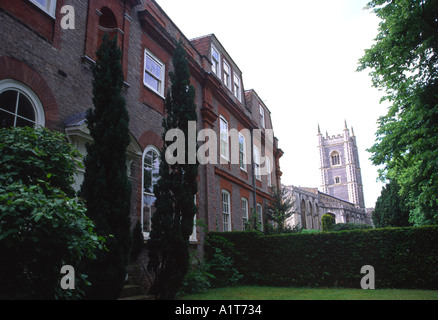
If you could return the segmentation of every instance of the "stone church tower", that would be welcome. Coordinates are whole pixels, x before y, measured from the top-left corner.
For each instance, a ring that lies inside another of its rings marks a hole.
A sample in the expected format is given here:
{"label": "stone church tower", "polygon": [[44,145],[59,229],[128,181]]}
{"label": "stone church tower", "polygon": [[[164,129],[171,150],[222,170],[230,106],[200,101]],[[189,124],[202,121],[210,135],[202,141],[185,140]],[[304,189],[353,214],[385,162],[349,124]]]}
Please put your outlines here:
{"label": "stone church tower", "polygon": [[356,140],[352,127],[351,132],[347,127],[346,121],[343,134],[329,137],[327,132],[325,138],[322,135],[318,124],[318,137],[319,143],[318,148],[320,156],[321,184],[322,192],[352,203],[357,207],[361,208],[365,208],[364,200],[363,187]]}

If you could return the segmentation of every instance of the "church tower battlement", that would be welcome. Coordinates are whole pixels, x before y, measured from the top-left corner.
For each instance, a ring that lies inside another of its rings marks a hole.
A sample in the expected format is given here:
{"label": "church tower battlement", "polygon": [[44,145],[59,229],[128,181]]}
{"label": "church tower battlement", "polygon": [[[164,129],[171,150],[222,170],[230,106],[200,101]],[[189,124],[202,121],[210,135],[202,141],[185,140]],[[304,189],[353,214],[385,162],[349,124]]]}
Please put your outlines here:
{"label": "church tower battlement", "polygon": [[345,126],[342,134],[334,136],[329,136],[327,132],[324,138],[321,132],[318,124],[318,147],[320,158],[321,184],[322,192],[352,203],[360,208],[365,208],[363,188],[356,138],[353,129],[349,130],[345,120]]}

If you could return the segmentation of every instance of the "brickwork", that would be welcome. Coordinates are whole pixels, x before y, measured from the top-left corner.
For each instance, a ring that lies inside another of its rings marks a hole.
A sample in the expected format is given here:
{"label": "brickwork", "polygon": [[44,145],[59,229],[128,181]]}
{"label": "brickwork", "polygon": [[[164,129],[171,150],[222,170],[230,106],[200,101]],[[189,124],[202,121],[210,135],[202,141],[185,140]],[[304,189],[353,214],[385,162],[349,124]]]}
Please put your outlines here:
{"label": "brickwork", "polygon": [[[0,81],[9,79],[18,81],[30,87],[41,102],[45,115],[45,126],[51,129],[64,132],[73,126],[79,134],[68,139],[80,144],[86,140],[87,130],[79,126],[87,109],[92,108],[92,74],[91,70],[102,33],[102,15],[112,11],[117,25],[117,34],[122,52],[122,64],[125,75],[125,89],[123,93],[130,117],[133,156],[130,166],[132,190],[131,216],[133,223],[142,217],[143,175],[143,152],[149,145],[159,149],[164,145],[161,140],[164,111],[164,98],[170,83],[169,72],[173,70],[172,57],[176,41],[182,39],[187,50],[192,84],[195,88],[198,117],[198,130],[210,128],[217,133],[218,163],[220,158],[219,123],[220,116],[224,116],[229,124],[229,129],[252,130],[261,128],[259,106],[262,105],[265,111],[265,128],[272,129],[269,109],[253,90],[245,90],[241,71],[214,35],[205,36],[189,41],[154,0],[98,0],[94,1],[72,0],[58,0],[54,18],[27,0],[0,0]],[[249,213],[256,203],[264,205],[270,198],[267,178],[263,175],[254,186],[253,165],[247,165],[243,171],[238,164],[205,164],[199,167],[197,204],[199,209],[197,218],[205,222],[209,230],[223,229],[221,190],[227,189],[230,193],[232,230],[243,230],[241,201],[242,197],[248,199]],[[163,95],[158,94],[144,84],[145,50],[151,53],[163,64],[165,71]],[[220,66],[221,71],[218,75],[212,74],[211,49],[213,44],[222,56],[220,63],[227,63],[231,69],[231,87],[224,84],[224,66]],[[60,10],[63,5],[72,5],[75,11],[75,29],[63,30],[60,25],[61,15]],[[274,186],[281,185],[279,162],[282,152],[275,141],[271,162],[273,169],[271,179]],[[240,100],[235,97],[233,90],[233,72],[240,78]],[[198,227],[196,244],[203,244],[203,228]],[[247,158],[251,159],[251,136],[245,136],[248,147]],[[237,152],[230,147],[230,153]],[[263,142],[259,149],[264,150]],[[79,119],[76,123],[70,119]]]}

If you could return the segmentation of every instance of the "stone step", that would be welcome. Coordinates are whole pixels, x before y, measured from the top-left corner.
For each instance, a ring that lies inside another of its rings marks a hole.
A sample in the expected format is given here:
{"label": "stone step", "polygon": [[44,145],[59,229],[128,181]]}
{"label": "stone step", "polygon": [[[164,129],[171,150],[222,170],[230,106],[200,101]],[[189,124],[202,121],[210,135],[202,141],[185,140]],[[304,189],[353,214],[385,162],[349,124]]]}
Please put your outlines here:
{"label": "stone step", "polygon": [[132,296],[136,296],[143,295],[144,293],[144,289],[140,286],[138,285],[128,284],[124,286],[122,292],[120,296],[120,298],[126,298]]}
{"label": "stone step", "polygon": [[131,296],[123,298],[119,298],[118,300],[155,300],[154,296],[150,295],[137,295],[135,296]]}

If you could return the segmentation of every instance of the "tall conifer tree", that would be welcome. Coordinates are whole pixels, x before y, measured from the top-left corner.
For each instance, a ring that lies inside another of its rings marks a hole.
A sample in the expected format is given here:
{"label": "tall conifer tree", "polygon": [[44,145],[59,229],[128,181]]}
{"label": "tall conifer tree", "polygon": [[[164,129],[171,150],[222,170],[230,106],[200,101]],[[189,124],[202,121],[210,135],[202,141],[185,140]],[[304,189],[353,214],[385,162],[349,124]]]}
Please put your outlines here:
{"label": "tall conifer tree", "polygon": [[[150,238],[148,245],[149,258],[148,269],[154,276],[154,281],[150,292],[160,299],[173,299],[181,287],[189,265],[189,238],[193,229],[194,216],[197,210],[194,200],[197,190],[197,182],[198,168],[197,164],[189,164],[188,131],[189,121],[197,121],[196,106],[194,101],[195,93],[194,88],[190,84],[190,76],[186,53],[181,40],[177,44],[173,57],[174,71],[170,73],[171,87],[167,94],[165,103],[166,117],[163,121],[164,132],[163,137],[164,145],[160,154],[160,178],[154,188],[156,199],[155,205],[156,211],[152,218]],[[167,148],[174,142],[165,142],[165,135],[171,129],[180,129],[184,133],[185,163],[177,163],[170,165],[166,162],[165,156]]]}
{"label": "tall conifer tree", "polygon": [[117,37],[111,41],[106,33],[103,38],[103,42],[97,53],[97,61],[93,69],[93,99],[94,109],[89,109],[87,113],[87,120],[89,129],[94,142],[87,146],[87,155],[84,161],[86,169],[81,194],[86,202],[88,215],[95,223],[97,232],[108,237],[106,244],[108,251],[99,254],[96,261],[87,261],[83,267],[87,269],[91,285],[86,294],[87,299],[117,299],[122,289],[126,273],[127,264],[129,260],[130,238],[130,211],[131,189],[127,174],[126,151],[130,141],[128,125],[129,119],[125,104],[125,100],[121,93],[124,79],[121,64],[121,52],[117,45]]}

